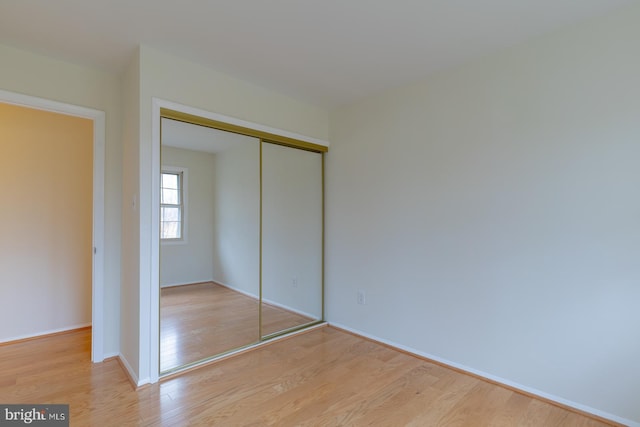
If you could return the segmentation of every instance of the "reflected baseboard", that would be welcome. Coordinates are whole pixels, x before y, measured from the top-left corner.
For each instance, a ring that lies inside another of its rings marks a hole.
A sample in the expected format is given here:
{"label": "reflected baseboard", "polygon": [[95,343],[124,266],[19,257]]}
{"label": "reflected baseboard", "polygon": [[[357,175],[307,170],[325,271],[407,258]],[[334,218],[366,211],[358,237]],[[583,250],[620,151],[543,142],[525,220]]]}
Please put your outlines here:
{"label": "reflected baseboard", "polygon": [[234,286],[229,285],[225,283],[215,280],[211,280],[208,282],[222,286],[231,290],[239,293],[257,300],[259,299],[259,295],[252,293],[249,292]]}
{"label": "reflected baseboard", "polygon": [[265,304],[271,305],[271,306],[284,309],[286,310],[300,315],[306,317],[313,319],[318,319],[321,317],[320,316],[302,311],[288,306],[283,304],[281,304],[271,300],[263,298],[262,302]]}
{"label": "reflected baseboard", "polygon": [[[303,311],[277,302],[269,299],[263,298],[262,302],[271,306],[284,309],[291,312],[313,319],[319,319],[321,316]],[[214,280],[209,281],[234,291],[258,300],[259,300],[259,296],[230,285]]]}
{"label": "reflected baseboard", "polygon": [[202,280],[194,281],[186,283],[181,282],[181,283],[168,284],[164,284],[159,287],[162,289],[177,287],[188,286],[204,284],[209,283],[218,283],[210,279],[204,279]]}

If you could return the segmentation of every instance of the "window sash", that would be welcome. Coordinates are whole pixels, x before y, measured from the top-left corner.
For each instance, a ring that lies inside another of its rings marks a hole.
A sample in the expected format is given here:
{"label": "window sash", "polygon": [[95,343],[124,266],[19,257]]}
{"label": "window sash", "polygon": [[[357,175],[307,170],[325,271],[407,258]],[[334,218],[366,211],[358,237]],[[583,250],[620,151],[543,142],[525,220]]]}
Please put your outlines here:
{"label": "window sash", "polygon": [[180,172],[167,172],[163,171],[161,175],[161,190],[160,223],[160,238],[163,240],[177,240],[182,239],[183,235],[184,212],[183,199],[183,174]]}

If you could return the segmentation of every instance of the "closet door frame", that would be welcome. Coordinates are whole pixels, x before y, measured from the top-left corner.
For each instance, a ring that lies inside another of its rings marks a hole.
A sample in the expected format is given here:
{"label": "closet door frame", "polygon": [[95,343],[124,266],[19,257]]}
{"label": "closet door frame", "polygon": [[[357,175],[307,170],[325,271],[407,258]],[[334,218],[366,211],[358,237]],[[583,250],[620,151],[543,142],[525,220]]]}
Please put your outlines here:
{"label": "closet door frame", "polygon": [[[322,319],[313,322],[263,337],[260,330],[260,337],[258,342],[175,369],[165,376],[171,375],[242,352],[261,345],[272,339],[285,336],[298,331],[324,323],[325,308],[324,295],[324,155],[328,150],[328,142],[321,140],[219,114],[206,111],[172,102],[154,98],[152,112],[153,127],[152,132],[152,188],[151,202],[153,209],[151,217],[151,230],[159,230],[159,215],[156,208],[159,204],[160,148],[160,118],[167,118],[249,136],[259,138],[261,147],[264,142],[320,153],[322,157],[322,226],[321,271]],[[149,354],[150,382],[155,384],[161,377],[159,360],[160,356],[160,319],[159,252],[159,233],[153,232],[151,236],[151,282],[149,312],[149,324],[150,340]],[[262,296],[262,265],[260,265],[260,329],[262,328],[261,308]],[[260,215],[260,240],[262,239],[262,215]],[[262,241],[260,241],[260,250],[262,251]],[[262,253],[260,253],[260,261],[262,264]],[[259,204],[262,208],[262,199]]]}

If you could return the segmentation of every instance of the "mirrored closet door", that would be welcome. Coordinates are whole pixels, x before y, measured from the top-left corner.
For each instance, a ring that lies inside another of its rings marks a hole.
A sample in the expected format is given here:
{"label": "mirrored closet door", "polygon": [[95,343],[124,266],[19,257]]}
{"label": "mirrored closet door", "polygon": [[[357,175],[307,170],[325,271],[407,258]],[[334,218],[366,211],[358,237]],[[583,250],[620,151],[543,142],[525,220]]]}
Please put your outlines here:
{"label": "mirrored closet door", "polygon": [[289,138],[163,109],[161,121],[160,231],[160,375],[168,374],[213,358],[323,321],[323,153],[327,148]]}

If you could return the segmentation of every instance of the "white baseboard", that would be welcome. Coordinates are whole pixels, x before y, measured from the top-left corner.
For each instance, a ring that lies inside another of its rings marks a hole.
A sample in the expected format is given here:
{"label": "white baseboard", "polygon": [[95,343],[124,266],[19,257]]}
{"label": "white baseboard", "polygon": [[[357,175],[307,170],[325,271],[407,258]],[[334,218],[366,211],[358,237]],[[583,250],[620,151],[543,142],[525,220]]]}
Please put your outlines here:
{"label": "white baseboard", "polygon": [[52,329],[50,330],[40,331],[29,334],[4,338],[0,338],[0,343],[2,343],[21,340],[40,337],[57,333],[71,331],[77,329],[85,328],[91,326],[91,322],[68,326],[61,328]]}
{"label": "white baseboard", "polygon": [[568,407],[631,427],[640,427],[640,422],[630,420],[602,411],[529,387],[514,382],[482,371],[423,352],[364,332],[338,323],[328,321],[329,325],[338,328],[343,329],[352,333],[387,345],[417,356],[434,361],[447,366],[478,376],[509,387],[559,404]]}
{"label": "white baseboard", "polygon": [[120,353],[117,356],[121,364],[125,369],[127,371],[126,373],[129,377],[132,382],[138,386],[140,385],[138,377],[125,357]]}

